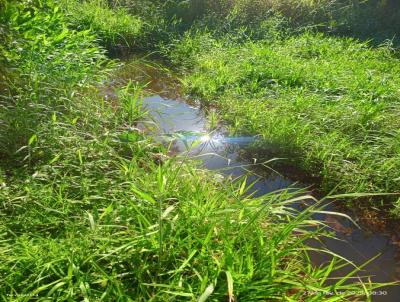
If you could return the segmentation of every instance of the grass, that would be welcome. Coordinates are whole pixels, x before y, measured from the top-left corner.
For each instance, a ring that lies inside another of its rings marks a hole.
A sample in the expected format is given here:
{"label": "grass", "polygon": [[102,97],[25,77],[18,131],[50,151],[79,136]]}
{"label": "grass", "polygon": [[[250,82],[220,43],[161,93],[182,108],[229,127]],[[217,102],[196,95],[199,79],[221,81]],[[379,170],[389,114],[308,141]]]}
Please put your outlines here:
{"label": "grass", "polygon": [[278,39],[255,42],[251,41],[240,44],[215,40],[208,34],[197,33],[194,37],[188,35],[178,44],[171,56],[175,62],[182,61],[189,71],[183,81],[187,91],[220,108],[224,119],[231,124],[235,131],[253,134],[261,134],[268,143],[278,147],[277,152],[290,158],[301,168],[323,178],[322,186],[327,191],[335,188],[341,192],[368,192],[399,193],[398,172],[400,167],[398,131],[399,96],[397,88],[399,84],[399,61],[393,49],[384,45],[378,48],[372,48],[366,44],[350,39],[328,37],[321,34],[307,33]]}
{"label": "grass", "polygon": [[[381,286],[355,277],[359,267],[340,279],[332,278],[334,272],[352,264],[336,255],[329,264],[318,267],[312,266],[306,241],[324,235],[323,224],[312,219],[313,212],[319,209],[318,203],[302,212],[295,211],[291,205],[313,197],[283,190],[280,194],[269,194],[255,198],[245,194],[245,180],[232,181],[216,179],[215,174],[203,170],[185,158],[164,156],[162,162],[156,159],[169,151],[135,129],[137,124],[147,116],[140,106],[144,93],[142,85],[133,81],[116,90],[115,101],[102,96],[103,87],[115,76],[116,62],[107,58],[93,27],[81,28],[52,0],[36,1],[6,1],[0,12],[1,40],[9,42],[1,46],[1,69],[5,71],[1,80],[0,117],[0,283],[0,297],[5,301],[167,301],[212,301],[231,300],[248,301],[271,300],[303,301],[371,300],[370,291]],[[119,11],[111,12],[99,2],[85,2],[81,5],[100,5],[84,13],[98,17],[100,11],[112,19]],[[119,25],[103,37],[103,44],[119,30]],[[326,298],[329,291],[335,294]],[[223,57],[222,51],[215,59]]]}
{"label": "grass", "polygon": [[75,1],[62,1],[63,7],[72,26],[79,29],[91,29],[98,37],[100,42],[110,50],[125,48],[134,48],[139,46],[138,42],[143,32],[144,23],[139,16],[129,15],[124,7],[116,7],[111,9],[107,1],[103,0]]}
{"label": "grass", "polygon": [[[271,20],[277,18],[283,20],[281,28],[297,31],[305,28],[312,29],[335,35],[351,36],[364,40],[370,40],[377,45],[389,39],[398,46],[399,24],[399,3],[395,0],[382,1],[378,0],[319,0],[315,1],[307,0],[218,0],[211,1],[207,0],[182,1],[178,0],[161,1],[157,0],[143,0],[139,2],[130,0],[112,0],[114,7],[123,6],[132,14],[142,16],[148,23],[157,24],[151,34],[156,37],[159,43],[162,36],[165,42],[169,34],[176,31],[182,32],[196,25],[219,32],[223,35],[229,33],[236,35],[243,30],[254,39],[265,38],[265,30],[270,27]],[[167,23],[176,23],[171,28]]]}
{"label": "grass", "polygon": [[2,81],[2,89],[0,118],[2,122],[0,132],[0,153],[2,157],[21,160],[29,154],[29,148],[20,148],[36,141],[41,128],[46,128],[45,123],[49,121],[51,115],[61,114],[71,106],[72,90],[84,87],[93,81],[100,81],[106,75],[110,61],[105,57],[104,50],[98,47],[93,33],[85,30],[79,31],[69,29],[64,16],[57,7],[48,1],[44,1],[40,6],[29,5],[25,8],[22,3],[16,4],[6,3],[0,17],[1,23],[7,26],[4,30],[4,38],[7,42],[2,48],[1,65],[5,75]]}

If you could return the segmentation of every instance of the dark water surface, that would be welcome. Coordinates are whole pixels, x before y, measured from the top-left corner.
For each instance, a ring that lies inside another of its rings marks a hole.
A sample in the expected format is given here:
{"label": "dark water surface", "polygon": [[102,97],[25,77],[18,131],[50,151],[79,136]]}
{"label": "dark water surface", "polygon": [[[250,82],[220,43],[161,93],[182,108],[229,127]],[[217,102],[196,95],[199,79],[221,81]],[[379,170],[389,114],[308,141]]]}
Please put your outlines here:
{"label": "dark water surface", "polygon": [[[235,178],[244,175],[248,175],[248,183],[255,182],[251,190],[255,195],[261,195],[279,190],[304,190],[305,185],[288,177],[264,168],[268,173],[257,174],[260,169],[259,163],[245,152],[247,147],[258,139],[253,137],[231,137],[222,129],[213,132],[209,132],[209,123],[203,111],[198,106],[182,101],[170,75],[166,76],[153,68],[139,69],[148,71],[141,76],[149,83],[148,88],[155,94],[143,99],[143,105],[148,111],[154,123],[149,123],[148,128],[159,141],[173,140],[173,153],[189,152],[190,157],[199,160],[206,169],[217,170],[219,174]],[[321,215],[317,218],[324,221],[336,232],[338,240],[334,240],[330,238],[322,238],[322,244],[329,250],[351,261],[357,265],[361,265],[373,257],[381,255],[367,266],[357,275],[362,276],[371,276],[371,281],[382,282],[391,282],[400,280],[400,273],[399,248],[393,245],[389,236],[381,233],[374,233],[357,228],[347,219],[336,216]],[[372,300],[379,302],[400,302],[400,284],[379,290]],[[311,257],[315,265],[319,265],[330,259],[326,254],[318,253],[313,253]],[[127,68],[122,76],[126,79],[138,79],[137,70]],[[350,267],[337,272],[337,275],[343,275],[352,270]],[[196,141],[199,145],[191,150],[190,145]],[[321,243],[310,242],[310,245],[321,247]],[[330,209],[335,211],[335,206]],[[156,129],[154,125],[158,125]]]}

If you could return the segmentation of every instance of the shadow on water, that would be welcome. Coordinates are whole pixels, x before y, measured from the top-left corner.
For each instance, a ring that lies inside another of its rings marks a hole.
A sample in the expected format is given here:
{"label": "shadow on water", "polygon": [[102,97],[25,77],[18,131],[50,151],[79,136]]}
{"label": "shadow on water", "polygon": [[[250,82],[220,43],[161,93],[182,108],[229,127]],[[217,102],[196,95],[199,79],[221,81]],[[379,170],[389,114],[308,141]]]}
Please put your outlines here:
{"label": "shadow on water", "polygon": [[[143,105],[148,111],[153,121],[141,124],[159,141],[170,143],[173,154],[181,154],[187,152],[190,157],[199,161],[204,168],[217,171],[221,176],[228,177],[233,180],[247,174],[247,183],[254,183],[249,192],[259,196],[281,190],[305,192],[310,184],[305,184],[290,178],[287,173],[282,174],[271,169],[269,164],[258,163],[256,158],[252,158],[248,148],[258,139],[254,137],[232,137],[222,128],[209,132],[209,123],[203,110],[194,104],[184,102],[179,94],[176,85],[171,85],[173,80],[170,76],[166,77],[156,69],[152,68],[142,75],[144,80],[149,83],[148,88],[154,94],[143,99]],[[316,218],[325,222],[336,235],[337,239],[323,237],[320,242],[308,242],[312,246],[320,248],[321,244],[331,251],[351,261],[359,266],[375,256],[381,255],[364,267],[357,275],[362,276],[371,276],[371,280],[375,282],[391,282],[400,280],[400,269],[399,248],[393,245],[390,237],[382,233],[374,233],[358,228],[348,219],[332,215],[320,214]],[[398,302],[400,298],[400,286],[392,286],[377,292],[372,299],[379,302]],[[315,265],[320,265],[330,260],[327,254],[314,252],[310,256]],[[139,75],[129,72],[129,68],[125,73],[124,79],[137,79]],[[351,266],[336,272],[337,276],[344,275],[352,270]],[[336,210],[335,206],[331,204],[325,210]],[[195,148],[190,147],[195,141],[198,145]],[[142,67],[142,71],[147,69]]]}

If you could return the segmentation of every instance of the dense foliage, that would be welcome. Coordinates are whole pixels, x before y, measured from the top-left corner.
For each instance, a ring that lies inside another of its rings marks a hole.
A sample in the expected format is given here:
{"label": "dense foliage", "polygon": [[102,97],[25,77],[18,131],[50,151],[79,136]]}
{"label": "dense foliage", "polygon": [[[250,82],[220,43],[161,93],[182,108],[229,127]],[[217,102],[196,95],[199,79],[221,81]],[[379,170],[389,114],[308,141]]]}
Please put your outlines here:
{"label": "dense foliage", "polygon": [[335,34],[351,36],[363,39],[373,39],[373,42],[381,43],[387,39],[394,39],[396,43],[400,32],[400,4],[395,0],[319,0],[315,1],[307,0],[195,0],[188,1],[184,0],[145,0],[141,1],[129,0],[108,0],[115,7],[124,7],[133,13],[143,16],[146,21],[153,24],[159,24],[160,19],[180,21],[179,29],[186,29],[199,22],[203,27],[224,32],[234,31],[243,26],[252,33],[256,33],[267,24],[270,18],[275,16],[284,17],[287,21],[286,25],[296,30],[300,28],[308,28]]}
{"label": "dense foliage", "polygon": [[399,61],[391,47],[370,48],[367,44],[348,39],[338,39],[312,33],[259,42],[250,41],[240,45],[215,40],[208,35],[199,34],[188,36],[178,44],[172,56],[176,62],[184,61],[190,72],[184,82],[188,91],[220,107],[223,118],[229,121],[234,131],[255,134],[262,134],[267,143],[277,147],[274,154],[268,154],[264,156],[287,156],[298,166],[322,178],[323,189],[328,191],[334,188],[342,192],[367,192],[394,193],[399,191],[400,146],[399,119]]}
{"label": "dense foliage", "polygon": [[[336,271],[349,263],[336,257],[325,266],[315,267],[311,264],[307,239],[320,237],[322,223],[312,219],[314,206],[298,214],[290,205],[310,197],[284,191],[255,198],[246,195],[246,179],[233,183],[222,181],[183,158],[164,156],[165,150],[134,127],[145,115],[139,104],[145,92],[136,80],[114,90],[115,99],[103,98],[103,91],[118,64],[106,57],[106,51],[120,48],[156,50],[177,67],[187,71],[183,81],[187,90],[217,105],[226,119],[239,131],[261,134],[295,157],[303,168],[319,172],[324,176],[327,187],[335,184],[335,176],[349,183],[341,189],[396,190],[396,181],[393,169],[397,164],[397,133],[394,129],[397,97],[397,60],[388,47],[376,49],[350,39],[331,38],[313,33],[295,35],[296,30],[282,27],[294,24],[289,9],[295,1],[258,1],[264,8],[260,10],[244,1],[139,1],[93,1],[12,0],[0,2],[0,235],[0,297],[5,301],[196,301],[261,301],[269,300],[306,301],[331,301],[355,299],[354,292],[364,301],[370,298],[370,290],[380,285],[350,279],[357,269],[340,279],[331,277]],[[316,22],[311,2],[300,1],[302,22]]]}

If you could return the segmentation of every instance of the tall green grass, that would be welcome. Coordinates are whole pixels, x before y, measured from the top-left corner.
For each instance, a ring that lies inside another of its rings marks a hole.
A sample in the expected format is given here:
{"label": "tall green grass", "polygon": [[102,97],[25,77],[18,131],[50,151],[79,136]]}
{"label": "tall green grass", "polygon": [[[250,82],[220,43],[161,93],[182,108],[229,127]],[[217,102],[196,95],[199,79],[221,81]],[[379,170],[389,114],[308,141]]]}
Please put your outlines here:
{"label": "tall green grass", "polygon": [[5,2],[4,7],[1,12],[0,21],[3,26],[4,38],[6,42],[1,49],[1,65],[4,72],[2,82],[2,93],[0,103],[0,118],[1,122],[0,135],[0,153],[2,157],[22,159],[33,156],[25,145],[36,143],[40,138],[36,135],[40,128],[47,128],[43,123],[48,122],[50,116],[59,114],[67,110],[71,106],[72,90],[88,85],[91,81],[97,81],[104,77],[107,71],[107,67],[110,63],[106,58],[103,50],[97,46],[93,33],[87,30],[78,31],[70,29],[61,10],[50,1],[42,1],[37,5],[27,2]]}
{"label": "tall green grass", "polygon": [[81,29],[90,29],[99,37],[99,42],[110,50],[125,48],[132,48],[139,47],[139,40],[144,31],[144,21],[138,16],[130,15],[124,7],[119,6],[111,8],[106,0],[75,1],[62,1],[63,7],[67,14],[69,21],[74,28]]}
{"label": "tall green grass", "polygon": [[365,40],[373,39],[378,44],[386,40],[394,40],[398,45],[399,25],[399,3],[392,0],[385,1],[381,0],[319,0],[315,1],[305,0],[212,0],[194,0],[190,1],[176,0],[163,1],[157,0],[144,0],[139,2],[132,0],[112,0],[113,6],[123,6],[133,13],[142,16],[151,23],[160,23],[161,18],[168,23],[172,21],[179,22],[178,26],[172,28],[164,27],[167,31],[183,31],[197,24],[201,24],[202,28],[206,28],[224,32],[237,32],[239,28],[246,28],[247,34],[258,39],[264,35],[265,27],[275,18],[285,19],[284,26],[296,31],[304,27],[338,35],[352,36]]}
{"label": "tall green grass", "polygon": [[102,86],[111,74],[113,64],[104,55],[104,50],[98,46],[91,30],[72,30],[69,19],[52,0],[38,2],[24,1],[8,1],[0,12],[0,18],[5,39],[11,43],[1,47],[2,67],[7,72],[1,80],[0,117],[1,144],[0,155],[0,297],[5,301],[164,301],[168,300],[217,301],[224,299],[245,301],[272,300],[304,301],[350,299],[356,290],[361,300],[370,299],[370,290],[380,286],[351,278],[358,269],[338,280],[331,278],[332,273],[348,263],[336,256],[328,266],[314,267],[310,262],[306,240],[320,237],[322,224],[310,218],[316,206],[298,214],[290,205],[309,197],[286,192],[253,198],[246,196],[244,183],[216,182],[213,174],[200,169],[192,163],[180,157],[168,158],[161,163],[157,160],[158,153],[167,151],[139,132],[135,126],[146,115],[139,106],[143,93],[141,85],[133,82],[116,91],[117,98],[113,100],[102,97]]}
{"label": "tall green grass", "polygon": [[372,49],[368,44],[349,39],[328,37],[321,34],[308,33],[257,42],[249,41],[243,44],[237,44],[222,39],[216,40],[209,33],[189,35],[177,44],[170,57],[176,62],[183,62],[189,71],[183,82],[187,91],[220,108],[224,117],[233,127],[235,131],[253,134],[262,134],[267,143],[277,146],[276,151],[293,159],[297,166],[321,177],[323,188],[328,191],[334,188],[342,192],[366,192],[399,193],[399,125],[397,116],[399,112],[399,61],[394,50],[387,45]]}

